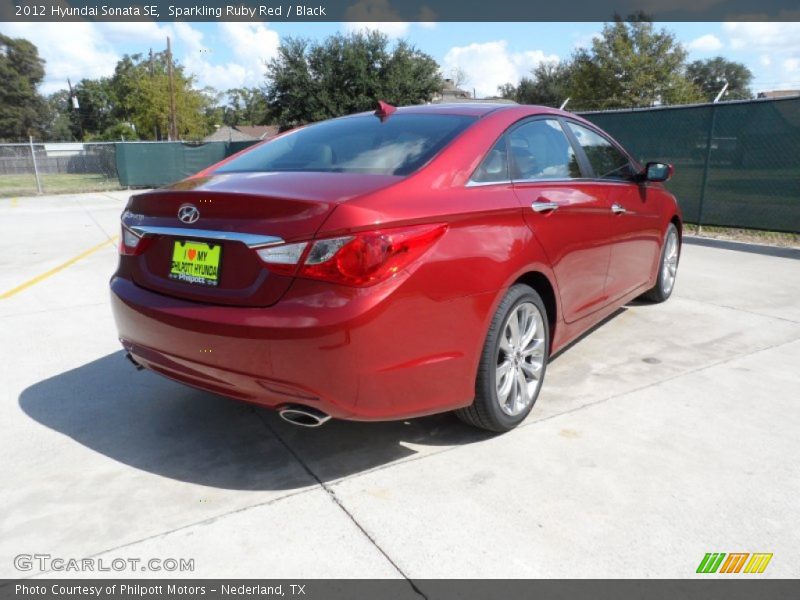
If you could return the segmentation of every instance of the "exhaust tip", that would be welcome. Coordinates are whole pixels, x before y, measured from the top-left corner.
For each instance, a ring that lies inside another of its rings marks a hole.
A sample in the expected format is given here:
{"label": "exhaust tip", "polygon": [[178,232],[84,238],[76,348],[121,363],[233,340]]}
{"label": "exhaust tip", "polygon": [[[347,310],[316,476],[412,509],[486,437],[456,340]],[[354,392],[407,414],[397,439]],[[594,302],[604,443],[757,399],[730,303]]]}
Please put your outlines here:
{"label": "exhaust tip", "polygon": [[311,428],[319,427],[331,419],[330,415],[313,408],[299,405],[291,405],[280,409],[278,412],[280,417],[284,420],[294,425]]}

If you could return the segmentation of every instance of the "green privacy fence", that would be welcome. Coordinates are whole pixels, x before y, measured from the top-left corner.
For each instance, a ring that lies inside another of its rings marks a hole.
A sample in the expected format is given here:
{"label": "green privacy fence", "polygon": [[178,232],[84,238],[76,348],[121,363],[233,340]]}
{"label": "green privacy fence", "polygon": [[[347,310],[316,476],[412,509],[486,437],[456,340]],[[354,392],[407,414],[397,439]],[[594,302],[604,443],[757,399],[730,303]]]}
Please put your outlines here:
{"label": "green privacy fence", "polygon": [[[587,113],[582,115],[613,135],[641,161],[665,161],[676,165],[676,174],[668,185],[681,204],[685,219],[688,223],[748,228],[800,233],[800,97],[781,99]],[[124,187],[156,187],[180,180],[257,142],[213,142],[196,144],[176,142],[64,143],[42,143],[31,140],[28,144],[0,144],[0,197],[42,193],[75,193]]]}
{"label": "green privacy fence", "polygon": [[211,142],[199,144],[176,142],[124,142],[115,144],[116,150],[116,167],[120,185],[134,187],[155,187],[165,185],[185,178],[255,143],[249,142]]}
{"label": "green privacy fence", "polygon": [[641,162],[661,161],[675,164],[676,172],[668,186],[678,199],[687,223],[748,228],[800,233],[800,98],[796,98],[761,100],[687,106],[588,113],[581,114],[615,137]]}

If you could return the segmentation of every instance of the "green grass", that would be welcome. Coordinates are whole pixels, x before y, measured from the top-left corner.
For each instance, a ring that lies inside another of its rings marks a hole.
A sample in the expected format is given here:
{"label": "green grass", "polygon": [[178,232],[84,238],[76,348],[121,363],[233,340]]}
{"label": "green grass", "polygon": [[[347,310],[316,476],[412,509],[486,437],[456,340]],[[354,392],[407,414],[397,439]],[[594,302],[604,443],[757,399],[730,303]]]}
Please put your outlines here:
{"label": "green grass", "polygon": [[791,233],[724,227],[710,226],[702,225],[702,231],[698,231],[698,225],[685,223],[684,226],[684,233],[690,235],[698,235],[702,237],[751,243],[772,245],[786,247],[800,248],[800,235]]}
{"label": "green grass", "polygon": [[[93,173],[91,174],[44,174],[40,176],[43,194],[75,193],[121,189],[116,177],[110,179],[102,174]],[[0,197],[35,195],[38,193],[34,174],[13,174],[11,175],[0,175]]]}

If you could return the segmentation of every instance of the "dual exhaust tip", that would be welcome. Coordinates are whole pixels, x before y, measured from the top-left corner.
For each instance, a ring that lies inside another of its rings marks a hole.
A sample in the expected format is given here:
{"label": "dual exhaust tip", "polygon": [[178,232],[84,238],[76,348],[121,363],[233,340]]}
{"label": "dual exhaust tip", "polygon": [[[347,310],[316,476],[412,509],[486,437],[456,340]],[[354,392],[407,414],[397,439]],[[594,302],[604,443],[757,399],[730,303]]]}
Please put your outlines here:
{"label": "dual exhaust tip", "polygon": [[303,427],[313,428],[321,426],[331,419],[330,415],[314,408],[300,405],[288,405],[278,410],[279,415],[283,420],[295,425]]}

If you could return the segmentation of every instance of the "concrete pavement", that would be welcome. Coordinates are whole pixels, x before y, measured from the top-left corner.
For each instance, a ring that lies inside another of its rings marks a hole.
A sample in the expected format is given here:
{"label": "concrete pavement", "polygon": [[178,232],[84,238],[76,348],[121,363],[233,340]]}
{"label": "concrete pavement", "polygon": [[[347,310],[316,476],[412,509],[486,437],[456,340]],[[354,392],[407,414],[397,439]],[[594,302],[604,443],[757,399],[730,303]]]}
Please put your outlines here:
{"label": "concrete pavement", "polygon": [[108,303],[107,281],[116,263],[115,237],[126,193],[0,200],[0,295],[91,249],[88,255],[0,301],[0,458],[4,480],[0,493],[0,577],[32,576],[14,569],[15,555],[41,553],[64,558],[191,558],[196,563],[193,573],[121,572],[124,576],[269,577],[692,577],[705,552],[772,552],[774,556],[763,577],[800,577],[800,478],[796,458],[800,453],[800,260],[685,244],[674,297],[663,305],[631,305],[554,359],[534,412],[521,428],[500,437],[473,431],[449,415],[385,424],[331,422],[317,431],[292,427],[270,412],[200,392],[132,368],[119,349]]}

